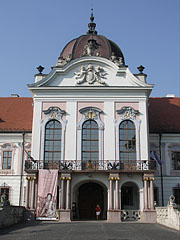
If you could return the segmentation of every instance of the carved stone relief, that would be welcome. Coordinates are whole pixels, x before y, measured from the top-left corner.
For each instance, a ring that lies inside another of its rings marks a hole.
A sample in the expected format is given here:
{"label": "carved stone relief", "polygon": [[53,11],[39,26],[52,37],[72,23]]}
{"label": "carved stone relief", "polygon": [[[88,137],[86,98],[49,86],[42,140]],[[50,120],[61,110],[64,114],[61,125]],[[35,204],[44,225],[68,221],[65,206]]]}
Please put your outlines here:
{"label": "carved stone relief", "polygon": [[105,77],[107,74],[102,67],[99,66],[95,67],[93,65],[89,64],[87,68],[85,66],[81,66],[81,67],[78,71],[74,73],[76,80],[77,78],[76,85],[77,85],[81,84],[85,82],[89,85],[91,85],[95,83],[96,82],[101,84],[105,84],[105,83],[102,79],[102,78],[105,79]]}

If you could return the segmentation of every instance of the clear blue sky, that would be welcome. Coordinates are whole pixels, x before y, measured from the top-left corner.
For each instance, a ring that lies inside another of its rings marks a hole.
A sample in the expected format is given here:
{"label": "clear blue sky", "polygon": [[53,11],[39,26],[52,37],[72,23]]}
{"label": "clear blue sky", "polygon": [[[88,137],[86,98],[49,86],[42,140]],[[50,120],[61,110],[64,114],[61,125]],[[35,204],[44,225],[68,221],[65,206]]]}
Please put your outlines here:
{"label": "clear blue sky", "polygon": [[156,85],[151,96],[165,96],[169,93],[173,93],[180,97],[180,0],[0,0],[0,97],[4,97],[9,96],[13,93],[17,93],[21,96],[31,96],[26,84],[34,82],[34,74],[37,73],[36,67],[40,64],[45,67],[44,73],[50,73],[50,67],[56,64],[58,56],[67,42],[74,38],[86,33],[90,15],[90,9],[94,7],[94,15],[98,33],[105,36],[118,44],[124,54],[126,63],[133,73],[137,73],[137,67],[141,64],[145,66],[144,72],[148,75],[148,82]]}

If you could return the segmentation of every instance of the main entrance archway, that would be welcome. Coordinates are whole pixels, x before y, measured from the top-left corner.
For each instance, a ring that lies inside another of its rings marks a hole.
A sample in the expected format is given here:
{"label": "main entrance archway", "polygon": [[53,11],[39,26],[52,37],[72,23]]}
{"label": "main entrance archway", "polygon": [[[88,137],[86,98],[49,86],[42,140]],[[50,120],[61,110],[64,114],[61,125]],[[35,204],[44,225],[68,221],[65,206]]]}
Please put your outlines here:
{"label": "main entrance archway", "polygon": [[83,183],[79,188],[78,201],[78,208],[79,218],[81,219],[88,220],[92,220],[96,218],[95,209],[97,204],[99,204],[101,208],[101,214],[100,218],[103,219],[107,218],[106,217],[106,207],[107,209],[106,198],[107,200],[106,194],[103,187],[99,184],[94,182]]}

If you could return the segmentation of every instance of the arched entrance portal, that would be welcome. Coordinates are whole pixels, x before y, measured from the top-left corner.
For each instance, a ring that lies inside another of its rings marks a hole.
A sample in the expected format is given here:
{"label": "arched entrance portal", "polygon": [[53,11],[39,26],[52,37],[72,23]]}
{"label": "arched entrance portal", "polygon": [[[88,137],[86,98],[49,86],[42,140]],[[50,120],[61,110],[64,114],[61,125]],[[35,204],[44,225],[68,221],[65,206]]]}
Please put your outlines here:
{"label": "arched entrance portal", "polygon": [[106,211],[107,205],[105,200],[107,199],[106,194],[102,186],[101,185],[94,182],[87,182],[89,183],[85,183],[79,187],[78,202],[78,214],[80,219],[89,220],[97,219],[96,218],[95,209],[97,204],[99,204],[101,207],[101,214],[100,218],[103,219],[107,218],[106,217]]}

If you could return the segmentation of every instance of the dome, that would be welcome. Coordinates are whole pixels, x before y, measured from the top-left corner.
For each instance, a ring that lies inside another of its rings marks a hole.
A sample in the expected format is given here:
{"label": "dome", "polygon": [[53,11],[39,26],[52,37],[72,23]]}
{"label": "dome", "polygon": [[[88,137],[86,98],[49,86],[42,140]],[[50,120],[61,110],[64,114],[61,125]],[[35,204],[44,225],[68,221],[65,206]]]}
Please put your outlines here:
{"label": "dome", "polygon": [[95,31],[96,24],[92,21],[94,21],[93,13],[91,13],[90,21],[91,19],[91,21],[88,25],[89,29],[86,35],[82,35],[79,37],[70,41],[64,48],[62,51],[58,60],[58,64],[56,65],[61,65],[64,61],[66,62],[71,61],[69,60],[80,58],[84,56],[99,56],[104,58],[109,59],[114,62],[118,65],[125,65],[124,57],[122,52],[120,48],[112,41],[101,35],[98,35],[96,29]]}

